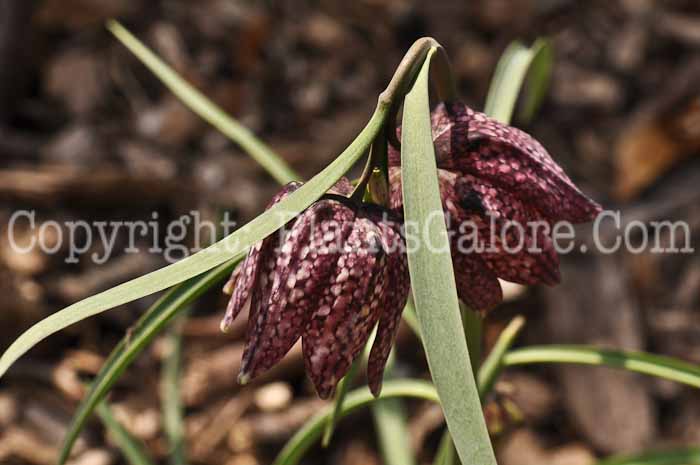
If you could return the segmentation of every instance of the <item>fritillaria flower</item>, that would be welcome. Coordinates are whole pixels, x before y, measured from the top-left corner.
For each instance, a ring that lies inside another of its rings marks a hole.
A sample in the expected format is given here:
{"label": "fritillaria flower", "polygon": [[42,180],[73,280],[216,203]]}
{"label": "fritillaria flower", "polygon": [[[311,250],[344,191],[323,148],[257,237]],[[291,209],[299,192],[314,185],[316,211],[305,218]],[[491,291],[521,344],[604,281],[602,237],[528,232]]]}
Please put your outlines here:
{"label": "fritillaria flower", "polygon": [[[526,285],[543,284],[554,285],[560,281],[558,256],[551,238],[552,227],[558,222],[580,223],[592,220],[600,211],[600,206],[584,195],[573,183],[539,143],[523,131],[503,124],[460,103],[441,103],[432,113],[431,122],[441,196],[448,223],[456,282],[460,299],[477,310],[486,311],[502,301],[502,291],[497,278]],[[396,149],[389,147],[390,207],[402,211],[400,155]]]}
{"label": "fritillaria flower", "polygon": [[[356,204],[346,197],[353,188],[344,177],[326,197],[313,204],[282,230],[269,236],[252,247],[247,257],[235,271],[225,289],[231,290],[231,298],[221,326],[224,331],[243,309],[249,312],[247,333],[239,380],[242,384],[267,370],[280,360],[301,336],[306,370],[321,398],[327,398],[365,346],[373,328],[377,325],[377,334],[369,358],[367,371],[370,388],[376,396],[380,392],[383,370],[396,334],[400,317],[408,296],[409,280],[405,251],[399,223],[392,221],[388,211],[374,205]],[[301,184],[293,183],[286,186],[273,200],[270,207],[298,188]]]}

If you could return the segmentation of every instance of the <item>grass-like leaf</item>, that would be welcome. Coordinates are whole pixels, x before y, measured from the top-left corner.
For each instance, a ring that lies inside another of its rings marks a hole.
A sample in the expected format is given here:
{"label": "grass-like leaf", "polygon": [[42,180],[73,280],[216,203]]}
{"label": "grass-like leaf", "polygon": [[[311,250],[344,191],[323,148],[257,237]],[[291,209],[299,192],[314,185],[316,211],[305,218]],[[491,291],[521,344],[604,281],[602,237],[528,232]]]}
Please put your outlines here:
{"label": "grass-like leaf", "polygon": [[521,316],[517,316],[503,329],[489,354],[482,364],[478,372],[479,390],[482,401],[492,389],[495,382],[503,367],[503,360],[507,352],[512,346],[525,324],[525,318]]}
{"label": "grass-like leaf", "polygon": [[117,21],[109,20],[106,27],[152,72],[192,111],[212,125],[237,144],[261,165],[275,179],[283,185],[291,181],[299,179],[298,175],[268,146],[254,135],[251,131],[231,117],[204,95],[181,77]]}
{"label": "grass-like leaf", "polygon": [[549,346],[532,346],[511,351],[505,354],[502,361],[504,367],[537,363],[566,363],[599,366],[621,369],[657,377],[700,388],[700,367],[674,358],[640,352],[630,352],[599,348],[592,346],[562,345],[553,345]]}
{"label": "grass-like leaf", "polygon": [[360,366],[363,362],[362,357],[358,357],[352,364],[345,376],[339,382],[335,393],[333,405],[334,406],[328,418],[322,440],[322,447],[327,447],[330,443],[337,421],[340,417],[340,413],[342,409],[349,388],[356,376]]}
{"label": "grass-like leaf", "polygon": [[407,243],[419,244],[408,249],[408,259],[414,300],[429,368],[439,395],[448,426],[463,465],[491,465],[496,463],[483,416],[461,319],[447,233],[443,215],[437,177],[437,171],[431,132],[428,83],[430,61],[437,49],[433,48],[404,103],[402,141],[402,170],[404,209],[407,228]]}
{"label": "grass-like leaf", "polygon": [[[700,369],[692,365],[671,358],[652,355],[599,349],[585,346],[550,346],[519,349],[503,354],[501,348],[489,355],[495,360],[502,359],[502,364],[493,362],[494,366],[513,366],[531,363],[573,363],[623,368],[648,375],[660,377],[697,387],[700,385]],[[296,465],[303,455],[320,437],[333,407],[329,406],[310,420],[291,438],[277,458],[273,465]],[[614,458],[597,465],[689,465],[700,464],[700,450],[689,449],[680,451],[653,454],[624,459]],[[440,402],[435,388],[429,383],[423,381],[402,380],[386,382],[380,399],[398,397],[416,397]],[[341,418],[351,412],[372,403],[373,399],[366,387],[358,390],[348,393],[337,418]],[[516,318],[499,337],[497,345],[505,347],[512,343],[523,323]],[[479,391],[485,394],[487,385],[492,383],[491,376],[480,372]],[[438,455],[445,453],[446,444],[451,438],[446,430]],[[496,376],[501,370],[485,369]]]}
{"label": "grass-like leaf", "polygon": [[441,438],[439,446],[433,464],[436,465],[457,465],[456,453],[453,441],[449,431],[445,430]]}
{"label": "grass-like leaf", "polygon": [[161,374],[161,384],[160,389],[163,425],[168,443],[169,454],[169,464],[174,465],[187,465],[185,441],[184,419],[180,388],[182,352],[182,339],[181,330],[189,312],[184,311],[167,336],[169,351],[163,362]]}
{"label": "grass-like leaf", "polygon": [[19,337],[5,352],[0,359],[0,378],[16,360],[44,338],[72,324],[107,310],[168,288],[211,269],[229,260],[249,247],[256,242],[277,230],[324,194],[363,155],[382,126],[389,110],[388,104],[382,103],[377,108],[365,128],[340,156],[307,183],[270,209],[217,243],[178,262],[122,284],[69,306],[34,325]]}
{"label": "grass-like leaf", "polygon": [[700,465],[700,448],[690,448],[686,449],[663,451],[647,453],[635,456],[623,457],[615,457],[598,462],[597,465]]}
{"label": "grass-like leaf", "polygon": [[[404,405],[401,399],[393,398],[389,399],[383,399],[371,405],[372,413],[376,430],[376,434],[384,465],[414,465],[416,461],[409,441],[410,437]],[[392,349],[383,374],[385,382],[392,379],[396,352]],[[369,351],[365,351],[365,357],[369,356]]]}
{"label": "grass-like leaf", "polygon": [[[306,452],[322,435],[334,405],[328,405],[296,432],[276,458],[272,465],[294,465],[298,463]],[[393,380],[384,383],[380,400],[385,399],[401,397],[417,398],[431,401],[440,402],[435,388],[429,383],[421,380]],[[342,405],[339,418],[343,417],[358,409],[371,404],[376,400],[367,387],[363,387],[348,393]]]}
{"label": "grass-like leaf", "polygon": [[395,398],[377,400],[371,407],[376,429],[377,438],[384,465],[412,465],[416,463],[409,442],[409,433],[407,427],[407,422],[404,404],[401,399]]}
{"label": "grass-like leaf", "polygon": [[544,39],[538,39],[533,45],[534,56],[532,60],[527,74],[526,87],[518,116],[519,120],[524,123],[529,123],[534,117],[542,103],[549,87],[554,60],[554,52],[551,43]]}
{"label": "grass-like leaf", "polygon": [[[530,86],[531,94],[526,103],[528,110],[534,112],[539,104],[548,84],[549,72],[546,66],[551,57],[551,50],[545,40],[537,40],[530,49],[519,42],[513,42],[503,53],[496,67],[487,96],[484,112],[490,116],[506,124],[510,122],[517,99],[524,80],[533,62],[537,59],[536,73],[532,77]],[[543,55],[539,59],[538,55]]]}
{"label": "grass-like leaf", "polygon": [[135,438],[116,420],[108,406],[104,403],[99,404],[97,411],[99,417],[111,436],[112,439],[125,457],[129,464],[134,465],[153,465],[153,463],[146,453],[143,445],[139,440]]}
{"label": "grass-like leaf", "polygon": [[91,384],[88,392],[84,397],[74,415],[64,441],[58,463],[63,465],[67,459],[74,443],[87,420],[95,408],[138,354],[155,338],[157,334],[193,301],[214,285],[225,279],[231,272],[237,260],[232,261],[200,276],[191,279],[177,286],[156,302],[139,320],[133,328],[120,342],[114,349]]}

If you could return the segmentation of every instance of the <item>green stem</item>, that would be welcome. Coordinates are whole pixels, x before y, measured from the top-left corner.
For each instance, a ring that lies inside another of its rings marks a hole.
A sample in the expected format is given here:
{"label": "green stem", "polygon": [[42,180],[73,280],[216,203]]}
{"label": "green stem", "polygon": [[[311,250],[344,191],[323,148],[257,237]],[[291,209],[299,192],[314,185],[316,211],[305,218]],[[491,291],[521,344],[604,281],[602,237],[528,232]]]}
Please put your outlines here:
{"label": "green stem", "polygon": [[481,356],[482,346],[482,319],[480,315],[467,306],[463,305],[462,308],[462,323],[463,325],[472,367],[474,373],[478,373]]}
{"label": "green stem", "polygon": [[700,368],[699,366],[668,357],[639,352],[631,352],[603,349],[592,346],[562,345],[551,345],[549,346],[532,346],[508,352],[503,358],[503,367],[539,363],[565,363],[598,366],[604,366],[626,370],[667,379],[695,387],[700,389]]}
{"label": "green stem", "polygon": [[516,316],[506,327],[501,333],[494,346],[482,365],[478,373],[478,384],[480,396],[483,400],[487,394],[491,391],[496,380],[504,366],[504,357],[525,325],[525,318],[521,316]]}
{"label": "green stem", "polygon": [[[379,95],[377,107],[390,109],[389,120],[393,125],[396,120],[396,115],[401,104],[401,99],[407,92],[412,82],[417,75],[431,47],[439,47],[438,43],[432,38],[426,37],[417,40],[406,53],[384,91]],[[379,165],[377,157],[377,151],[371,151],[360,179],[351,196],[354,200],[361,201],[374,167]],[[393,135],[395,141],[395,131],[390,131],[390,137]]]}
{"label": "green stem", "polygon": [[181,330],[188,313],[187,309],[174,326],[170,330],[167,339],[170,345],[170,351],[163,363],[161,375],[161,401],[163,420],[163,427],[168,441],[169,451],[169,461],[171,465],[186,465],[185,434],[183,420],[183,407],[181,402],[180,383],[181,371],[182,343]]}
{"label": "green stem", "polygon": [[[297,464],[306,451],[315,443],[322,434],[328,418],[332,414],[333,405],[327,405],[317,415],[313,417],[293,435],[274,461],[272,465],[288,465]],[[427,400],[434,402],[439,402],[439,398],[435,389],[429,382],[418,380],[391,380],[384,383],[380,399],[385,399],[399,397],[409,397]],[[344,402],[339,418],[342,418],[356,410],[377,401],[366,387],[365,387],[349,392]]]}

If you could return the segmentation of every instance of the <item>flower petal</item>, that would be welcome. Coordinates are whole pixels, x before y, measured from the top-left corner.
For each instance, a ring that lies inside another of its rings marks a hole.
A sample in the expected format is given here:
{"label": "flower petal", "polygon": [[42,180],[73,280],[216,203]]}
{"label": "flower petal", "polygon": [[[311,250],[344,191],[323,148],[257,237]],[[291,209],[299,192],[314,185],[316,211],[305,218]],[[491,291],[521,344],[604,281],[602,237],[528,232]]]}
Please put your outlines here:
{"label": "flower petal", "polygon": [[343,176],[336,183],[328,192],[333,193],[339,195],[349,196],[352,192],[354,188],[352,184],[347,177]]}
{"label": "flower petal", "polygon": [[446,169],[455,169],[489,181],[516,194],[520,199],[538,209],[552,221],[564,220],[578,223],[592,220],[601,210],[600,206],[582,193],[574,184],[538,141],[519,129],[505,125],[460,103],[454,103],[447,106],[441,103],[435,110],[433,133],[438,167]]}
{"label": "flower petal", "polygon": [[387,222],[375,220],[382,234],[382,244],[387,255],[386,278],[386,289],[381,299],[379,306],[381,312],[376,337],[369,356],[367,370],[367,376],[370,389],[374,396],[378,396],[381,390],[384,368],[397,334],[402,313],[407,301],[410,288],[410,280],[404,242],[400,229],[400,224],[392,219]]}
{"label": "flower petal", "polygon": [[[542,283],[549,285],[557,284],[560,280],[558,256],[549,235],[550,225],[538,212],[528,207],[516,197],[488,183],[467,175],[458,178],[454,190],[459,208],[460,229],[460,234],[455,237],[457,241],[456,252],[468,254],[478,252],[481,258],[498,277],[521,284],[532,285]],[[473,243],[474,232],[476,232],[477,244]]]}
{"label": "flower petal", "polygon": [[[438,169],[438,178],[443,206],[453,251],[465,254],[479,254],[485,263],[500,278],[521,284],[531,285],[543,283],[549,285],[557,284],[560,280],[558,256],[549,234],[552,225],[536,210],[528,207],[517,197],[487,181],[482,181],[471,175],[461,175],[452,171]],[[400,168],[393,167],[389,169],[391,182],[390,205],[394,208],[401,209],[401,191]]]}
{"label": "flower petal", "polygon": [[458,253],[453,253],[453,264],[455,272],[455,278],[458,295],[461,300],[475,310],[484,313],[496,306],[502,301],[502,290],[499,282],[496,276],[478,255],[473,254],[469,255]]}
{"label": "flower petal", "polygon": [[247,339],[239,377],[244,380],[252,379],[273,366],[288,352],[301,335],[311,315],[311,311],[320,299],[321,294],[330,284],[330,273],[336,265],[341,248],[351,230],[355,214],[353,210],[337,201],[323,200],[316,203],[300,215],[292,227],[276,259],[269,298],[263,301],[263,312],[257,315]]}
{"label": "flower petal", "polygon": [[[249,306],[253,288],[257,285],[260,263],[268,258],[274,249],[278,247],[280,240],[280,232],[275,232],[252,246],[244,262],[235,269],[225,289],[235,283],[226,311],[225,315],[220,324],[221,330],[225,332],[234,320],[243,309]],[[266,210],[283,199],[302,185],[297,182],[290,182],[279,192],[275,195],[267,206]]]}
{"label": "flower petal", "polygon": [[385,276],[386,257],[382,249],[379,229],[367,218],[357,218],[343,250],[337,262],[337,266],[331,280],[331,284],[325,291],[302,338],[304,358],[307,372],[321,398],[328,398],[333,392],[339,380],[345,375],[351,364],[363,348],[380,314],[379,302],[385,287]]}

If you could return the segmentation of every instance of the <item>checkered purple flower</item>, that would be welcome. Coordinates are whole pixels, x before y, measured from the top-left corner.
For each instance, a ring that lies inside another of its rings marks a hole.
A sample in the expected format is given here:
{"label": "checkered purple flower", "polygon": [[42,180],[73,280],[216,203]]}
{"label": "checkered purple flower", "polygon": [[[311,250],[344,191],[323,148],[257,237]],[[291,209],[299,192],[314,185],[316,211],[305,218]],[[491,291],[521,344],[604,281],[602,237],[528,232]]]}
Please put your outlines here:
{"label": "checkered purple flower", "polygon": [[[244,262],[235,270],[226,287],[232,294],[221,326],[224,331],[242,310],[248,309],[249,320],[239,381],[243,383],[267,370],[279,361],[301,336],[306,369],[320,397],[328,398],[366,344],[372,329],[378,324],[377,334],[368,362],[368,377],[370,388],[376,396],[380,391],[384,366],[395,338],[401,314],[407,299],[409,288],[408,270],[400,225],[388,211],[372,205],[357,205],[345,197],[353,189],[344,177],[331,192],[337,194],[320,200],[303,212],[282,231],[271,235],[253,246]],[[299,187],[297,182],[285,187],[273,200],[271,206]]]}
{"label": "checkered purple flower", "polygon": [[[497,278],[528,285],[543,283],[552,286],[560,281],[559,260],[550,235],[552,226],[559,221],[578,223],[593,220],[601,209],[599,205],[584,195],[573,183],[539,143],[523,131],[503,124],[460,103],[442,103],[430,115],[442,201],[452,238],[453,265],[460,299],[477,310],[486,311],[501,302],[502,292]],[[390,207],[402,212],[400,153],[394,147],[389,147]],[[539,222],[550,229],[528,227]],[[464,235],[471,229],[476,234]],[[514,223],[524,228],[513,228]]]}

